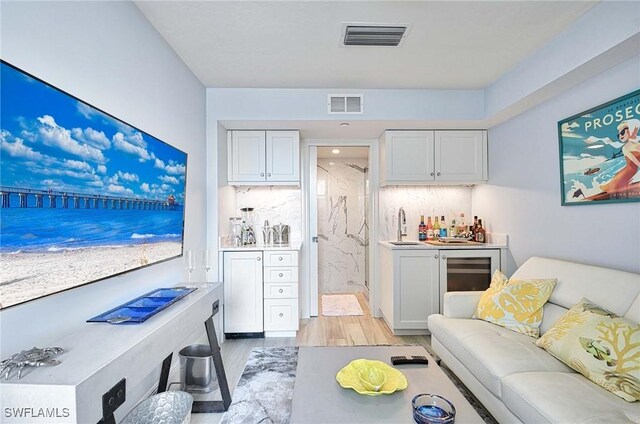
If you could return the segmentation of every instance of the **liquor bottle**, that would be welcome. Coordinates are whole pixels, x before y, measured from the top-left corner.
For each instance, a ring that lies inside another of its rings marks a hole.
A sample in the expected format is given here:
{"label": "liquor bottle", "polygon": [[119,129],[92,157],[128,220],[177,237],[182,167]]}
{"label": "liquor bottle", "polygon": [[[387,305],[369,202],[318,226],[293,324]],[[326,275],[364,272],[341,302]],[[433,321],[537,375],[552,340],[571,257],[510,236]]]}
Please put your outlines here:
{"label": "liquor bottle", "polygon": [[482,219],[478,219],[478,225],[476,229],[475,242],[485,243],[486,237],[486,232],[482,224]]}
{"label": "liquor bottle", "polygon": [[418,240],[421,241],[426,241],[427,239],[427,227],[424,222],[424,215],[421,215],[420,220],[420,222],[418,230]]}
{"label": "liquor bottle", "polygon": [[472,233],[474,237],[477,229],[478,221],[478,216],[474,216],[473,223],[473,228]]}
{"label": "liquor bottle", "polygon": [[455,218],[452,218],[451,223],[449,229],[449,234],[448,232],[449,237],[455,237],[457,234],[457,227],[456,223]]}
{"label": "liquor bottle", "polygon": [[447,226],[445,222],[445,217],[443,216],[441,216],[440,227],[440,238],[445,237],[447,237],[447,233],[448,231]]}
{"label": "liquor bottle", "polygon": [[467,225],[465,224],[464,217],[464,213],[460,213],[460,218],[458,222],[458,234],[462,234],[466,232],[467,230]]}
{"label": "liquor bottle", "polygon": [[435,222],[433,226],[433,235],[435,240],[439,239],[440,235],[440,230],[441,228],[439,222],[439,217],[437,216],[435,216]]}
{"label": "liquor bottle", "polygon": [[428,217],[428,221],[426,227],[426,239],[430,241],[434,239],[434,227],[431,220],[431,217]]}

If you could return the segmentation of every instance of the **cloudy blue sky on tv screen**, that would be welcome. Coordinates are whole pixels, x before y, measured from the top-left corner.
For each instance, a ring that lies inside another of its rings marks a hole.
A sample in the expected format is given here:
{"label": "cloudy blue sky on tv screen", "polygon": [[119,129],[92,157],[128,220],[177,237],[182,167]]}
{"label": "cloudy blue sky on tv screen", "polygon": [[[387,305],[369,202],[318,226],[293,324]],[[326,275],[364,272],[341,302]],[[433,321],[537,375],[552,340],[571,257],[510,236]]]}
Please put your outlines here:
{"label": "cloudy blue sky on tv screen", "polygon": [[62,192],[163,200],[172,194],[180,205],[184,205],[186,154],[163,142],[103,113],[88,105],[49,86],[3,63],[1,67],[1,118],[0,139],[2,154],[2,186],[21,187]]}

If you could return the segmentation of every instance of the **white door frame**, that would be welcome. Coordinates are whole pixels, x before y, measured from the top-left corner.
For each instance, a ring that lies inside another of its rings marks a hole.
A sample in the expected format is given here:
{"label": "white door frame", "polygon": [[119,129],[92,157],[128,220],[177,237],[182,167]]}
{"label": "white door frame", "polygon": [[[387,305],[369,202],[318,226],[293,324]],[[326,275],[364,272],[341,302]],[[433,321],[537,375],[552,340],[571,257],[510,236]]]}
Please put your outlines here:
{"label": "white door frame", "polygon": [[[317,226],[313,228],[310,224],[310,217],[318,215],[310,212],[312,203],[310,186],[311,180],[311,154],[314,154],[315,163],[317,164],[317,147],[324,146],[362,146],[369,147],[369,194],[370,198],[369,207],[369,264],[369,303],[372,316],[379,317],[378,280],[376,265],[378,261],[379,219],[378,214],[379,174],[378,165],[379,151],[377,139],[307,139],[302,142],[303,173],[302,180],[303,214],[303,244],[302,255],[304,263],[302,281],[305,283],[300,295],[303,300],[302,305],[301,318],[307,318],[318,315],[317,247],[315,251],[317,256],[313,259],[312,237],[318,236],[311,233],[317,231]],[[318,172],[316,167],[312,172]],[[317,208],[317,198],[314,204]],[[313,263],[314,269],[310,268]],[[312,277],[315,271],[315,278]]]}

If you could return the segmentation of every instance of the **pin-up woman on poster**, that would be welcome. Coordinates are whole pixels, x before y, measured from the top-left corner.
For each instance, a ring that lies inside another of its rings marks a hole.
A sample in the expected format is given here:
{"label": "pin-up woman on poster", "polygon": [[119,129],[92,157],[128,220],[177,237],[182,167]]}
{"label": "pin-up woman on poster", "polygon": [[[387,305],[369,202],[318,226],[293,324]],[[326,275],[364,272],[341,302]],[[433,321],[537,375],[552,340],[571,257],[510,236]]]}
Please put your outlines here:
{"label": "pin-up woman on poster", "polygon": [[601,189],[608,193],[618,193],[622,191],[630,185],[632,180],[637,173],[640,166],[640,140],[639,136],[640,126],[640,120],[636,119],[631,119],[621,122],[618,126],[618,138],[623,144],[622,149],[626,162],[625,166],[609,181],[605,184],[601,185]]}

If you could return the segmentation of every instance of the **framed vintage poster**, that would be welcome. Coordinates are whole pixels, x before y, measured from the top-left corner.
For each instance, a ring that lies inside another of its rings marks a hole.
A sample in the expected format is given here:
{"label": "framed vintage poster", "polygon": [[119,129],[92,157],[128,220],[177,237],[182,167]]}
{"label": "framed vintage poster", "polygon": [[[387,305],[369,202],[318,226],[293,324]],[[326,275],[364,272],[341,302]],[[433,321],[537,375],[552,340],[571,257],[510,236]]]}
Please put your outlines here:
{"label": "framed vintage poster", "polygon": [[640,89],[624,96],[558,122],[562,205],[572,205],[626,202],[640,202]]}

